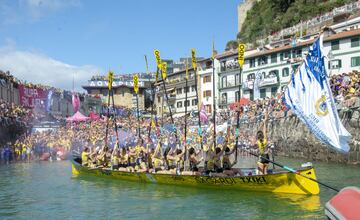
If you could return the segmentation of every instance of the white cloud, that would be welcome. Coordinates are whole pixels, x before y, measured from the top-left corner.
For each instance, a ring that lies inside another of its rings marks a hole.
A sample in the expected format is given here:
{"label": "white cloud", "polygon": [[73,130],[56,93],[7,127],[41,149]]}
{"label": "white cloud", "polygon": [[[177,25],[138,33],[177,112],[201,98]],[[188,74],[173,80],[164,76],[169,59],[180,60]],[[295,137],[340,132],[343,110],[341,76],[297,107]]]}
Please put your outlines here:
{"label": "white cloud", "polygon": [[38,52],[26,51],[17,50],[14,46],[6,46],[0,49],[0,70],[6,71],[10,71],[11,74],[21,80],[26,80],[27,82],[38,83],[64,89],[71,90],[74,76],[75,88],[78,92],[82,90],[81,85],[87,84],[87,81],[94,75],[102,72],[100,68],[92,65],[75,66],[54,59]]}
{"label": "white cloud", "polygon": [[10,24],[17,24],[21,23],[34,22],[39,20],[44,17],[57,12],[68,8],[79,7],[81,6],[81,0],[21,0],[15,1],[15,0],[11,2],[2,2],[0,5],[0,12],[1,24],[9,25]]}

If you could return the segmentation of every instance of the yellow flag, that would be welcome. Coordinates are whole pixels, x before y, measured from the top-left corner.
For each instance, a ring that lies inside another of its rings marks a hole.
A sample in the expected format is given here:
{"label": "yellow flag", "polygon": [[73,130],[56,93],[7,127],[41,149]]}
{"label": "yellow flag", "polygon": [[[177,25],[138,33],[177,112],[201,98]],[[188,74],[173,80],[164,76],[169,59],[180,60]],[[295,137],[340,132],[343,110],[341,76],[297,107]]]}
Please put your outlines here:
{"label": "yellow flag", "polygon": [[112,90],[113,78],[113,72],[109,71],[108,76],[108,89],[111,90]]}
{"label": "yellow flag", "polygon": [[186,77],[185,75],[187,81],[188,79],[188,61],[187,58],[185,63],[186,69]]}
{"label": "yellow flag", "polygon": [[244,58],[245,48],[245,44],[243,44],[239,43],[238,46],[238,62],[241,68],[244,64]]}
{"label": "yellow flag", "polygon": [[192,60],[192,65],[195,71],[196,71],[197,66],[196,63],[196,52],[194,48],[191,50]]}
{"label": "yellow flag", "polygon": [[152,118],[151,122],[151,126],[154,128],[156,128],[156,125],[154,120]]}
{"label": "yellow flag", "polygon": [[133,84],[135,93],[138,94],[139,89],[138,84],[138,75],[137,74],[133,76]]}
{"label": "yellow flag", "polygon": [[154,54],[155,56],[158,69],[161,69],[162,62],[161,61],[160,55],[160,51],[155,49],[154,52]]}
{"label": "yellow flag", "polygon": [[166,80],[167,74],[166,76],[167,64],[166,62],[162,62],[162,67],[161,65],[162,69],[161,67],[162,73],[162,79],[165,80]]}

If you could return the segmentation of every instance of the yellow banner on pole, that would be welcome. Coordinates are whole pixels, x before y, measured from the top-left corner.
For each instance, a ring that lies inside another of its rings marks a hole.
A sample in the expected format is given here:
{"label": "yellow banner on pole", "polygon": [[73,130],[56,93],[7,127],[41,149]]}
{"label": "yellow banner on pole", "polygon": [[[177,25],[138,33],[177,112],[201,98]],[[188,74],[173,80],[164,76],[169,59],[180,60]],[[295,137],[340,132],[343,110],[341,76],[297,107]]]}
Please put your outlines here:
{"label": "yellow banner on pole", "polygon": [[134,75],[133,78],[133,85],[135,93],[138,94],[139,89],[138,84],[138,75]]}
{"label": "yellow banner on pole", "polygon": [[238,62],[241,68],[242,68],[242,67],[244,64],[244,60],[245,46],[246,48],[245,44],[243,44],[239,43],[238,46]]}
{"label": "yellow banner on pole", "polygon": [[154,54],[155,56],[158,69],[161,69],[162,62],[161,61],[160,55],[160,51],[155,49],[154,52]]}
{"label": "yellow banner on pole", "polygon": [[162,79],[165,80],[166,80],[167,74],[166,76],[167,64],[166,62],[162,62],[161,68],[162,74]]}
{"label": "yellow banner on pole", "polygon": [[113,78],[113,72],[109,71],[108,76],[108,89],[111,90],[112,90]]}
{"label": "yellow banner on pole", "polygon": [[194,69],[195,72],[197,67],[196,62],[196,52],[194,48],[191,50],[192,60],[192,65]]}

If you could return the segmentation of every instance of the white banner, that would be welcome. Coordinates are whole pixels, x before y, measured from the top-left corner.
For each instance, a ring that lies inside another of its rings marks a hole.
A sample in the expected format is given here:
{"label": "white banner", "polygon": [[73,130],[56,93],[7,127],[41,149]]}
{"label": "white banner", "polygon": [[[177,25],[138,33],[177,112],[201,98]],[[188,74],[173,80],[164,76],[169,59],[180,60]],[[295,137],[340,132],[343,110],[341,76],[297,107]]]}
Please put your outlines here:
{"label": "white banner", "polygon": [[351,137],[350,133],[345,129],[340,120],[336,109],[325,68],[323,52],[322,51],[322,36],[318,39],[317,39],[311,47],[307,56],[297,73],[293,74],[290,83],[284,93],[286,103],[307,126],[318,139],[327,145],[332,147],[337,150],[343,152],[349,152],[349,147],[348,142]]}

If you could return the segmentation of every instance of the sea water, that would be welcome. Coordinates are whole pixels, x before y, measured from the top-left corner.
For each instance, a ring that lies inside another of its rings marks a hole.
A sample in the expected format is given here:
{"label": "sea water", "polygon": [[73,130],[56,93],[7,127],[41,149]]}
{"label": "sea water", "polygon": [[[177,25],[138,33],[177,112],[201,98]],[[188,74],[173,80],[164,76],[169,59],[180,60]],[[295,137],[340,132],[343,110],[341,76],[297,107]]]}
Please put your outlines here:
{"label": "sea water", "polygon": [[[72,177],[70,160],[59,162],[43,162],[21,163],[6,165],[0,165],[0,219],[140,219],[266,219],[327,219],[324,215],[324,205],[336,192],[322,187],[320,195],[313,196],[286,194],[275,194],[269,193],[206,189],[176,186],[150,184],[104,179],[96,177]],[[360,167],[348,166],[331,163],[313,162],[318,179],[327,184],[340,189],[343,187],[352,185],[360,187]],[[289,166],[298,167],[306,161],[282,158],[274,158],[279,162]]]}

